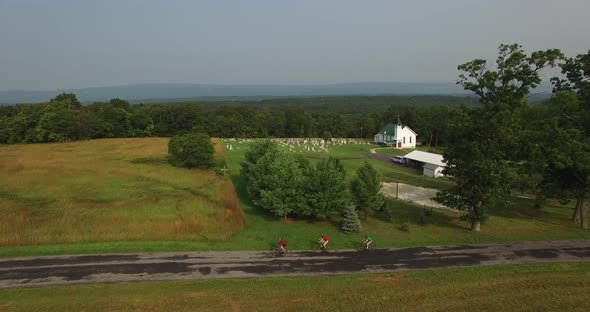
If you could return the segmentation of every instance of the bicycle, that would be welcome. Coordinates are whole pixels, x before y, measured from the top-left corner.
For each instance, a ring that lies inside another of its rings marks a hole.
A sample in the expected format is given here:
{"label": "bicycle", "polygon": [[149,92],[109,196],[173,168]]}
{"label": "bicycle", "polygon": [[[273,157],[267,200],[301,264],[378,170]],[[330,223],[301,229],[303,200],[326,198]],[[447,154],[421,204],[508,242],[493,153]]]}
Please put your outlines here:
{"label": "bicycle", "polygon": [[273,257],[283,257],[288,255],[289,251],[286,247],[284,250],[282,250],[278,247],[276,247],[272,252]]}
{"label": "bicycle", "polygon": [[371,251],[375,250],[375,243],[373,242],[367,246],[364,242],[361,242],[360,246],[358,250],[361,251],[367,250]]}

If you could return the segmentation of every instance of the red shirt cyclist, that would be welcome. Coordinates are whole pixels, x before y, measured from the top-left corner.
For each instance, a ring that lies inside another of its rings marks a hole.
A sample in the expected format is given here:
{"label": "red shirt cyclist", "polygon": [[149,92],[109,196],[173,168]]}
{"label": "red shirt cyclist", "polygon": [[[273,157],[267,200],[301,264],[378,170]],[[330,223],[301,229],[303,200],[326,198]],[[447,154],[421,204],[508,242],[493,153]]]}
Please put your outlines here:
{"label": "red shirt cyclist", "polygon": [[287,244],[282,238],[283,237],[279,237],[279,244],[278,242],[279,251],[283,253],[286,252],[286,248]]}
{"label": "red shirt cyclist", "polygon": [[319,242],[322,246],[325,250],[326,249],[326,245],[327,245],[329,241],[328,237],[323,234],[322,234],[320,239]]}

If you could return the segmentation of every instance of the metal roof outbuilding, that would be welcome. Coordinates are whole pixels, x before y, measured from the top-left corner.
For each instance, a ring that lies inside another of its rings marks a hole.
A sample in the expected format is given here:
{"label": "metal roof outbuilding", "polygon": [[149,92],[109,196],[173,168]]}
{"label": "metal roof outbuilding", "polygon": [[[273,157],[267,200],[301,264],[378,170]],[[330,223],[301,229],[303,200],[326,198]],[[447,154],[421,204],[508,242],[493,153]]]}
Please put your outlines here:
{"label": "metal roof outbuilding", "polygon": [[404,158],[416,161],[422,162],[426,164],[432,164],[438,166],[444,167],[447,165],[446,164],[443,159],[443,156],[439,154],[432,153],[420,151],[419,150],[415,150],[411,152],[404,156]]}

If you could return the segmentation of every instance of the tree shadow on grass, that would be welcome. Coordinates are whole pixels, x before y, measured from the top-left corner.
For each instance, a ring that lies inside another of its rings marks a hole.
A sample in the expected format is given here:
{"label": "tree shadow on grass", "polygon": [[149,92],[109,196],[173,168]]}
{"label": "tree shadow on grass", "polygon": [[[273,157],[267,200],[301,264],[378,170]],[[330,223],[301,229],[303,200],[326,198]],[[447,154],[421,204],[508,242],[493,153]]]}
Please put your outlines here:
{"label": "tree shadow on grass", "polygon": [[[330,225],[338,229],[340,226],[342,219],[341,217],[335,218],[337,217],[330,217],[323,221],[321,222],[326,222]],[[310,221],[318,222],[319,221],[312,220]],[[311,223],[313,222],[309,222]]]}
{"label": "tree shadow on grass", "polygon": [[250,197],[247,190],[246,185],[246,179],[243,175],[239,174],[233,174],[229,176],[234,186],[237,195],[242,205],[242,209],[245,215],[260,217],[264,218],[267,221],[276,221],[277,217],[273,215],[269,212],[255,206]]}
{"label": "tree shadow on grass", "polygon": [[[542,222],[551,223],[557,223],[569,220],[569,213],[573,214],[575,200],[565,204],[561,204],[556,202],[548,202],[539,208],[535,208],[535,199],[527,198],[511,197],[506,205],[502,207],[495,207],[488,210],[488,215],[512,219],[531,219]],[[563,213],[556,212],[556,210],[563,209]],[[552,222],[552,220],[556,221],[558,222]]]}
{"label": "tree shadow on grass", "polygon": [[309,240],[308,242],[308,246],[310,250],[320,250],[320,245],[318,241],[319,240]]}
{"label": "tree shadow on grass", "polygon": [[137,164],[159,165],[170,165],[167,158],[165,157],[142,157],[140,158],[134,158],[129,160],[130,163]]}
{"label": "tree shadow on grass", "polygon": [[269,242],[268,246],[268,250],[275,250],[276,247],[277,249],[278,244],[277,246],[278,242],[277,244],[270,242]]}
{"label": "tree shadow on grass", "polygon": [[413,226],[424,226],[433,225],[448,228],[463,230],[469,230],[469,229],[466,223],[464,227],[456,222],[463,213],[452,213],[436,208],[432,209],[430,215],[425,214],[425,210],[423,206],[416,205],[396,200],[388,199],[389,200],[392,213],[392,220],[387,222],[394,224],[398,227],[403,223],[406,222]]}

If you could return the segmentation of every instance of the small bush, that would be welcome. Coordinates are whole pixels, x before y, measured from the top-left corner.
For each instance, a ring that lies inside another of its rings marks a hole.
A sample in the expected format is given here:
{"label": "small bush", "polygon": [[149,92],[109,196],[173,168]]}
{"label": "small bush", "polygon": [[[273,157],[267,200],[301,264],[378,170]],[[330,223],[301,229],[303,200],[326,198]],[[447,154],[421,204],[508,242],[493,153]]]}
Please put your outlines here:
{"label": "small bush", "polygon": [[399,229],[402,231],[406,232],[410,231],[410,224],[407,220],[406,222],[404,222],[400,225]]}

